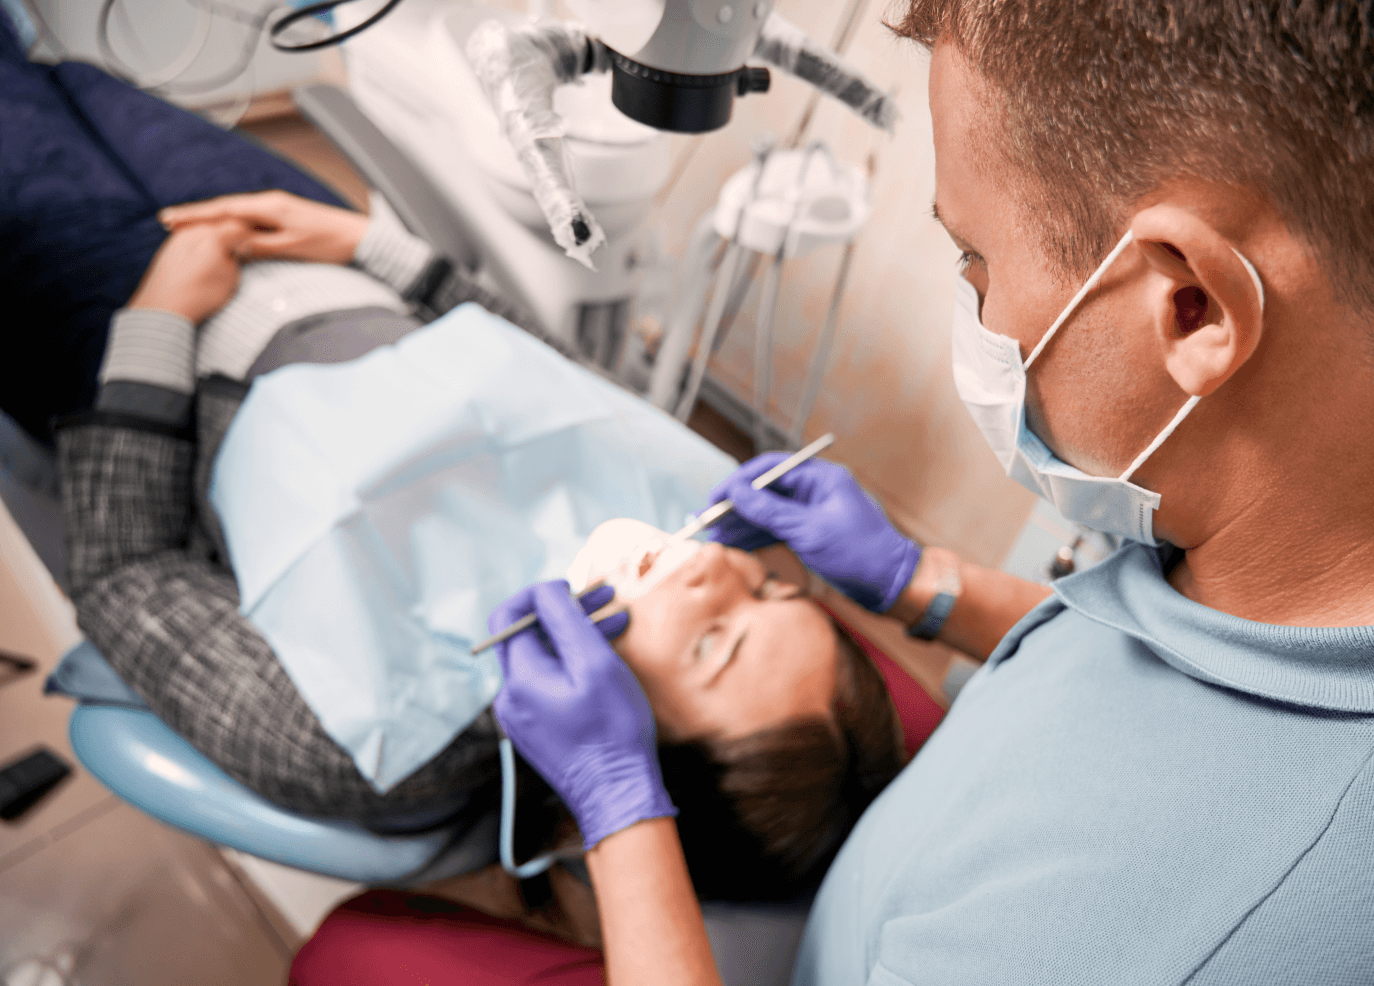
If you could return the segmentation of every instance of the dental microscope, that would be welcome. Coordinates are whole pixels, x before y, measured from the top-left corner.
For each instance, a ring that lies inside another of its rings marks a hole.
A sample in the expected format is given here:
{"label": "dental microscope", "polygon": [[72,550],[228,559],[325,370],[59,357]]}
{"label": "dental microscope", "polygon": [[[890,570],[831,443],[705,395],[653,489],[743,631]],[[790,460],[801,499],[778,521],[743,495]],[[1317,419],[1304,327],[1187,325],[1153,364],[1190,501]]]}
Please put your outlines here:
{"label": "dental microscope", "polygon": [[[634,321],[656,304],[664,324],[671,320],[673,275],[650,217],[674,167],[669,134],[702,134],[728,125],[735,101],[768,92],[772,70],[788,73],[843,103],[876,128],[891,131],[898,116],[894,99],[857,70],[773,11],[773,0],[568,0],[578,23],[530,16],[465,0],[407,0],[343,47],[352,97],[370,118],[414,159],[484,240],[476,245],[507,291],[592,364],[646,395],[654,386],[643,371],[634,378],[627,357]],[[668,354],[681,365],[652,367],[659,393],[678,395],[688,368],[682,346]],[[344,5],[336,11],[338,31],[362,20]]]}

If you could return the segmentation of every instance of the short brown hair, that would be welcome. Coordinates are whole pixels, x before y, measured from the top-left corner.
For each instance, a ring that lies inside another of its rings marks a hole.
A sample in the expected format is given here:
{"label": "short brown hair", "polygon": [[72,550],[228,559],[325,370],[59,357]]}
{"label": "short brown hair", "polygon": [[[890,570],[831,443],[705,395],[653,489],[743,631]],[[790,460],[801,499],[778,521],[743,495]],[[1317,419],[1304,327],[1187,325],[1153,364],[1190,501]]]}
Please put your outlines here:
{"label": "short brown hair", "polygon": [[898,717],[880,673],[849,634],[836,623],[838,642],[837,684],[831,720],[805,719],[736,739],[660,745],[660,759],[665,785],[680,811],[677,824],[694,887],[702,898],[717,900],[787,900],[814,889],[858,817],[906,763]]}
{"label": "short brown hair", "polygon": [[1064,274],[1081,275],[1094,268],[1122,232],[1130,205],[1171,178],[1183,175],[1252,189],[1266,198],[1293,233],[1303,238],[1327,267],[1336,298],[1355,309],[1374,312],[1374,0],[903,0],[891,28],[927,46],[949,41],[1004,100],[1002,153],[1044,185],[1030,206],[1046,214],[1044,245]]}

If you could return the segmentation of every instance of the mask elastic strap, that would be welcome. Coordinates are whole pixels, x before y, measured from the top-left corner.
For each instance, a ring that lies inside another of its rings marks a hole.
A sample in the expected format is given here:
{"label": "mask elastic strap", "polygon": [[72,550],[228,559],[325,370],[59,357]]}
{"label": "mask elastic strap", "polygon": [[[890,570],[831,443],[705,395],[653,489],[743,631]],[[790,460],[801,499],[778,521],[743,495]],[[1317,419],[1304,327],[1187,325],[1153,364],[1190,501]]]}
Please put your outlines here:
{"label": "mask elastic strap", "polygon": [[[1127,481],[1152,453],[1166,440],[1193,409],[1202,398],[1199,394],[1188,399],[1171,421],[1119,477],[1123,481]],[[1260,310],[1263,314],[1265,302],[1264,288],[1256,269],[1250,261],[1232,246],[1233,251],[1245,267],[1251,277],[1257,291]]]}
{"label": "mask elastic strap", "polygon": [[1174,431],[1194,408],[1201,399],[1200,395],[1190,396],[1171,421],[1118,478],[1123,481],[1128,481],[1134,473],[1149,457]]}
{"label": "mask elastic strap", "polygon": [[1260,310],[1262,315],[1265,307],[1265,293],[1263,285],[1256,269],[1250,261],[1234,247],[1231,247],[1236,256],[1242,263],[1251,277],[1257,291]]}
{"label": "mask elastic strap", "polygon": [[1033,349],[1023,364],[1023,368],[1027,370],[1064,323],[1076,309],[1089,292],[1095,288],[1107,270],[1133,240],[1133,231],[1128,229],[1121,239],[1084,284]]}

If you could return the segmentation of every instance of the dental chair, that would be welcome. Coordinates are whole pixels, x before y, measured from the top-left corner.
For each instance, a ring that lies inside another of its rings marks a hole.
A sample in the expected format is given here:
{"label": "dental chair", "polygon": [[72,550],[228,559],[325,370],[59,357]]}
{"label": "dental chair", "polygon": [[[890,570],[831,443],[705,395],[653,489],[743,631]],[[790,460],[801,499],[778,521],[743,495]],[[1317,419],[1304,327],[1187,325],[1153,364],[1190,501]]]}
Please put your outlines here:
{"label": "dental chair", "polygon": [[[69,724],[72,748],[84,767],[117,796],[155,818],[205,840],[293,868],[370,885],[402,886],[470,871],[495,861],[484,819],[459,843],[444,828],[405,835],[382,835],[350,822],[313,819],[282,810],[233,780],[156,717],[86,641],[67,654],[49,680],[48,690],[78,699]],[[295,93],[299,106],[386,199],[404,223],[455,263],[474,271],[483,252],[470,231],[427,180],[337,88],[310,86]],[[0,498],[59,585],[64,575],[60,499],[54,453],[35,433],[36,422],[0,413]],[[794,906],[756,908],[707,904],[705,909],[729,983],[786,982],[807,910],[804,902]],[[337,197],[305,176],[252,178],[239,187],[192,184],[197,191],[161,202],[153,182],[139,181],[137,162],[124,159],[113,170],[134,185],[128,208],[144,229],[144,265],[162,238],[154,220],[157,207],[192,198],[277,186],[338,204]],[[8,74],[0,86],[8,97],[28,85],[36,102],[48,99],[69,107],[81,101],[61,90],[63,81],[100,88],[109,78],[88,66],[21,66],[12,61],[0,65]],[[139,143],[133,126],[146,121],[76,121],[75,130],[111,156],[120,139],[132,142],[132,154],[178,155],[161,130]],[[222,135],[202,131],[200,145],[189,152],[206,174],[224,176],[224,165],[213,152]],[[529,306],[499,269],[479,275],[514,301]],[[127,298],[135,283],[105,285],[109,295]],[[13,37],[0,13],[0,48],[13,44]],[[57,92],[43,91],[54,79]]]}

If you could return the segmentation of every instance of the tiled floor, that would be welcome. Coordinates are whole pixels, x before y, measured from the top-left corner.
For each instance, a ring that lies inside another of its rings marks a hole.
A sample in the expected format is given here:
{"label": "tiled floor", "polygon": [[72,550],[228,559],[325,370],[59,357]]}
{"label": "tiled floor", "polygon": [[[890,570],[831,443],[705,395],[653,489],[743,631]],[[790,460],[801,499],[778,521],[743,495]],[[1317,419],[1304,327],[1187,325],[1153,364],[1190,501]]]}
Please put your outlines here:
{"label": "tiled floor", "polygon": [[232,985],[282,983],[293,945],[260,911],[238,877],[212,848],[159,824],[122,803],[79,767],[66,738],[70,702],[41,695],[42,679],[77,635],[64,600],[5,512],[0,507],[0,650],[36,660],[37,670],[0,687],[0,762],[7,762],[41,744],[75,767],[73,774],[19,821],[0,824],[0,983],[9,972],[20,982],[22,967],[46,956],[73,961],[82,986],[134,983],[155,986],[193,982]]}

